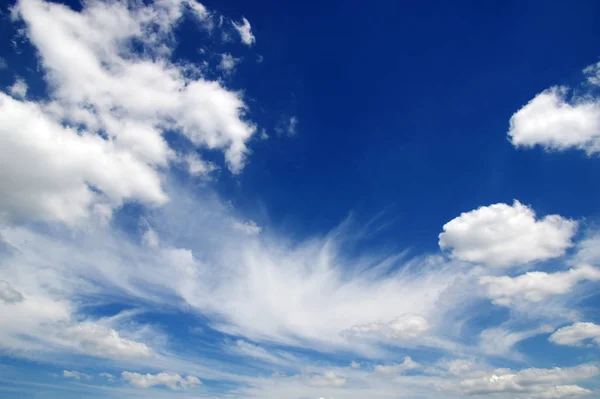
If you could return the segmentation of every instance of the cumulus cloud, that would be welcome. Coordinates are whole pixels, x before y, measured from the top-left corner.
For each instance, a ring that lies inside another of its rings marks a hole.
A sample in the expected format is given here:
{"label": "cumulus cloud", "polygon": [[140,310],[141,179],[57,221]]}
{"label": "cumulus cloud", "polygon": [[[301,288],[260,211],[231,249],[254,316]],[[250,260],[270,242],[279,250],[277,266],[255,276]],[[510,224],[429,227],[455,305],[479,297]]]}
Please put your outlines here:
{"label": "cumulus cloud", "polygon": [[176,390],[194,387],[196,385],[200,385],[201,381],[195,376],[191,376],[183,377],[177,373],[163,372],[156,374],[143,374],[125,371],[121,375],[122,379],[129,382],[133,387],[140,388],[150,388],[150,387],[163,385],[173,390]]}
{"label": "cumulus cloud", "polygon": [[243,43],[249,46],[255,43],[256,39],[251,30],[251,26],[249,22],[246,18],[242,18],[242,23],[237,24],[239,23],[231,22],[239,34],[242,42]]}
{"label": "cumulus cloud", "polygon": [[375,366],[375,372],[384,375],[397,375],[405,373],[407,371],[417,369],[423,367],[418,363],[413,361],[411,357],[406,356],[402,363],[398,364],[390,365],[379,365]]}
{"label": "cumulus cloud", "polygon": [[[0,137],[3,143],[0,159],[0,217],[13,220],[28,218],[60,221],[70,223],[87,216],[100,205],[102,209],[117,207],[125,201],[139,201],[148,205],[163,205],[168,199],[162,188],[162,170],[178,158],[162,135],[165,130],[178,132],[186,137],[197,147],[223,151],[229,169],[236,174],[242,170],[247,152],[246,142],[257,129],[245,119],[246,106],[240,93],[227,90],[219,82],[206,80],[189,73],[187,66],[171,63],[168,45],[172,30],[189,9],[198,21],[207,17],[203,7],[192,0],[178,0],[147,5],[129,6],[124,2],[87,1],[81,11],[75,11],[63,5],[36,0],[19,0],[12,14],[25,23],[25,33],[37,50],[50,90],[50,99],[44,102],[25,102],[0,93]],[[133,41],[141,42],[145,52],[134,52]]]}
{"label": "cumulus cloud", "polygon": [[309,385],[317,387],[341,387],[346,383],[346,379],[338,376],[333,372],[329,371],[321,375],[314,376],[308,381]]}
{"label": "cumulus cloud", "polygon": [[485,276],[480,278],[479,283],[485,288],[487,296],[492,299],[495,304],[507,306],[524,301],[537,302],[541,302],[548,296],[568,293],[574,288],[577,283],[587,280],[600,281],[600,270],[592,267],[584,265],[565,272],[561,272],[549,273],[536,271],[527,273],[516,277],[502,276]]}
{"label": "cumulus cloud", "polygon": [[64,370],[63,372],[63,376],[67,378],[71,378],[79,380],[85,379],[83,380],[89,380],[92,378],[91,376],[74,370],[72,371]]}
{"label": "cumulus cloud", "polygon": [[549,338],[550,342],[560,345],[577,346],[584,346],[587,340],[589,340],[596,345],[600,346],[600,325],[589,322],[577,322],[570,326],[562,327],[552,334]]}
{"label": "cumulus cloud", "polygon": [[439,246],[443,249],[450,250],[451,256],[457,259],[482,264],[493,267],[506,267],[554,258],[564,255],[566,249],[573,245],[571,240],[577,229],[577,222],[562,217],[558,215],[549,215],[537,220],[534,210],[515,200],[512,206],[501,203],[479,208],[472,211],[463,213],[443,226],[443,231],[439,236]]}
{"label": "cumulus cloud", "polygon": [[0,280],[0,300],[4,302],[9,304],[23,301],[24,299],[23,295],[12,287],[7,281]]}
{"label": "cumulus cloud", "polygon": [[14,84],[9,87],[9,91],[12,96],[16,98],[25,98],[26,94],[27,94],[28,86],[25,81],[21,78],[17,78]]}
{"label": "cumulus cloud", "polygon": [[589,98],[575,98],[571,100],[567,100],[568,87],[553,87],[539,94],[511,117],[508,135],[514,147],[528,147],[540,146],[548,150],[557,150],[561,151],[570,148],[580,149],[590,154],[600,151],[600,103],[597,99]]}

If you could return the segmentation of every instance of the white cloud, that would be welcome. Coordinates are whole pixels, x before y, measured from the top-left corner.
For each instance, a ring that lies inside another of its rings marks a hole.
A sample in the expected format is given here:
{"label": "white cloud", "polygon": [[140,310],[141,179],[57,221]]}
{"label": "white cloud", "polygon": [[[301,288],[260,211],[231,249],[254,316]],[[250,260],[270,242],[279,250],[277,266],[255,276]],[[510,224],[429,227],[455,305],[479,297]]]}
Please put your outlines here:
{"label": "white cloud", "polygon": [[[600,369],[592,365],[582,365],[569,368],[560,368],[544,369],[534,368],[526,369],[516,372],[504,369],[495,372],[484,376],[466,378],[460,382],[460,387],[465,394],[472,395],[477,395],[499,393],[532,393],[536,395],[551,395],[557,392],[557,385],[569,384],[573,382],[587,380],[600,374]],[[558,389],[558,392],[562,390],[568,392],[569,388]]]}
{"label": "white cloud", "polygon": [[242,18],[242,23],[238,24],[234,22],[231,22],[240,35],[242,42],[247,45],[250,46],[255,43],[256,39],[251,30],[251,26],[249,22],[246,18]]}
{"label": "white cloud", "polygon": [[394,319],[388,323],[372,323],[353,326],[342,333],[347,336],[367,336],[375,334],[384,336],[392,339],[405,340],[415,339],[424,335],[431,327],[425,318],[421,316],[412,314],[404,314]]}
{"label": "white cloud", "polygon": [[447,365],[448,372],[449,372],[454,375],[460,375],[472,369],[474,365],[472,364],[474,363],[469,360],[457,359],[456,360],[449,362]]}
{"label": "white cloud", "polygon": [[63,126],[46,115],[37,104],[18,101],[0,93],[0,133],[3,143],[0,156],[0,218],[7,220],[19,220],[28,218],[54,220],[72,223],[90,213],[94,204],[106,202],[119,204],[126,199],[138,199],[150,204],[164,204],[168,198],[161,188],[160,178],[153,169],[130,154],[96,135],[81,133]]}
{"label": "white cloud", "polygon": [[210,162],[203,160],[196,154],[189,154],[183,157],[183,161],[187,164],[187,169],[189,174],[193,176],[205,176],[218,169],[217,166]]}
{"label": "white cloud", "polygon": [[82,322],[66,330],[65,336],[77,344],[86,353],[96,356],[113,358],[118,359],[128,359],[140,357],[149,357],[153,355],[152,351],[146,344],[123,338],[118,332],[114,330],[95,323],[87,322]]}
{"label": "white cloud", "polygon": [[338,376],[334,372],[328,371],[330,372],[326,372],[322,375],[313,376],[309,381],[309,385],[317,387],[341,387],[346,383],[346,379]]}
{"label": "white cloud", "polygon": [[219,65],[218,63],[218,68],[226,74],[230,74],[233,73],[239,61],[239,59],[233,57],[231,54],[227,53],[223,53],[222,55],[221,53],[221,59]]}
{"label": "white cloud", "polygon": [[[479,348],[484,354],[496,356],[506,356],[512,354],[512,348],[518,343],[526,339],[542,334],[551,332],[554,330],[549,326],[541,326],[541,327],[523,331],[514,331],[501,327],[495,327],[483,330],[480,334]],[[514,355],[518,356],[518,354],[513,354]]]}
{"label": "white cloud", "polygon": [[[589,155],[600,151],[600,103],[597,99],[583,98],[575,98],[568,101],[566,97],[569,89],[565,87],[553,87],[539,94],[511,117],[508,135],[512,143],[516,147],[530,148],[538,145],[548,150],[565,150],[569,148],[575,148],[586,151]],[[593,76],[592,81],[597,78]]]}
{"label": "white cloud", "polygon": [[577,322],[570,326],[562,327],[552,334],[549,338],[550,342],[561,345],[576,346],[584,346],[586,341],[589,340],[600,347],[600,325],[589,322]]}
{"label": "white cloud", "polygon": [[163,372],[156,374],[141,374],[133,372],[124,371],[121,375],[122,379],[129,382],[133,386],[137,388],[149,388],[155,386],[163,385],[173,390],[176,390],[195,387],[195,385],[200,385],[201,381],[197,377],[193,376],[182,377],[181,375],[175,373]]}
{"label": "white cloud", "polygon": [[25,98],[26,94],[27,94],[28,86],[25,81],[21,78],[17,78],[15,82],[12,86],[9,87],[9,91],[12,96],[16,98]]}
{"label": "white cloud", "polygon": [[79,380],[83,379],[86,380],[90,380],[92,377],[89,375],[76,371],[70,371],[64,370],[63,372],[63,376],[67,378],[73,378]]}
{"label": "white cloud", "polygon": [[350,367],[353,369],[357,369],[361,368],[361,367],[360,363],[356,362],[357,361],[353,361],[350,363]]}
{"label": "white cloud", "polygon": [[535,394],[533,398],[548,399],[553,399],[576,398],[590,395],[594,392],[576,385],[561,385],[549,389],[543,392]]}
{"label": "white cloud", "polygon": [[561,272],[549,273],[536,271],[527,273],[516,277],[502,276],[485,276],[480,278],[479,283],[484,286],[488,297],[492,299],[495,304],[507,306],[520,303],[524,301],[537,302],[542,302],[547,296],[569,293],[577,283],[587,280],[600,281],[600,270],[589,266],[581,266],[565,272]]}
{"label": "white cloud", "polygon": [[23,295],[19,292],[14,289],[7,281],[0,280],[0,300],[4,302],[9,304],[23,301],[24,299]]}
{"label": "white cloud", "polygon": [[566,249],[572,246],[571,240],[577,229],[577,222],[562,217],[558,215],[549,215],[537,221],[535,213],[530,207],[523,205],[515,200],[512,206],[501,203],[479,208],[469,212],[463,213],[443,226],[443,231],[439,236],[439,245],[441,249],[450,249],[452,257],[466,261],[483,264],[494,267],[505,267],[553,258],[564,255]]}
{"label": "white cloud", "polygon": [[[0,137],[4,143],[0,157],[0,212],[5,219],[33,218],[71,223],[90,214],[96,206],[115,207],[126,201],[139,201],[151,205],[162,205],[168,200],[162,188],[162,170],[178,158],[162,136],[165,130],[178,132],[188,137],[196,147],[222,150],[230,170],[236,174],[242,170],[247,152],[246,142],[257,129],[245,119],[246,106],[240,93],[229,91],[218,82],[192,77],[187,66],[171,63],[169,46],[172,30],[188,9],[202,22],[208,17],[202,5],[188,0],[165,1],[145,6],[140,3],[130,7],[124,2],[88,1],[79,13],[63,5],[36,0],[19,0],[12,15],[25,21],[27,37],[38,51],[50,92],[50,100],[40,103],[22,102],[0,93]],[[133,40],[141,41],[144,53],[136,53],[129,44]]]}
{"label": "white cloud", "polygon": [[407,371],[423,367],[419,363],[415,362],[408,356],[406,356],[402,363],[393,365],[379,365],[375,366],[375,372],[380,374],[387,375],[397,375],[405,373]]}

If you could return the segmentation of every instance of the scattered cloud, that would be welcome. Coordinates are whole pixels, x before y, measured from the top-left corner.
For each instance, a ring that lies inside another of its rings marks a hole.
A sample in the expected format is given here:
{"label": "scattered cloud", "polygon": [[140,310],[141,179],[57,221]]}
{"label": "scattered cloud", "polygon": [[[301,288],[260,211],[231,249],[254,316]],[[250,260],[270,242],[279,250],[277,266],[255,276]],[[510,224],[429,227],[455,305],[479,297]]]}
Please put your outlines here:
{"label": "scattered cloud", "polygon": [[537,397],[554,397],[552,396],[543,396],[555,394],[558,390],[564,393],[571,391],[577,391],[577,389],[563,388],[558,389],[558,386],[574,382],[587,380],[600,374],[600,369],[593,365],[583,365],[569,368],[562,368],[542,369],[534,368],[526,369],[516,372],[505,369],[497,370],[497,372],[479,377],[474,377],[465,379],[460,382],[460,386],[465,394],[472,395],[479,395],[499,393],[520,393],[537,395]]}
{"label": "scattered cloud", "polygon": [[423,367],[418,363],[414,362],[409,356],[406,356],[402,363],[398,364],[390,365],[379,365],[375,366],[375,372],[384,375],[397,375],[405,373],[407,371],[417,369]]}
{"label": "scattered cloud", "polygon": [[577,322],[572,325],[560,328],[550,336],[549,341],[558,345],[579,346],[585,346],[586,341],[588,340],[596,345],[600,346],[600,325],[588,322]]}
{"label": "scattered cloud", "polygon": [[286,119],[279,123],[275,129],[276,133],[280,135],[294,136],[297,132],[298,119],[295,115],[291,117]]}
{"label": "scattered cloud", "polygon": [[573,245],[571,240],[577,229],[577,222],[562,217],[558,215],[548,215],[541,219],[536,219],[536,215],[532,208],[522,204],[515,200],[512,206],[501,203],[478,208],[472,211],[463,213],[443,226],[443,231],[439,236],[439,245],[441,249],[450,250],[451,256],[457,259],[482,264],[493,267],[506,267],[554,258],[564,255],[567,248]]}
{"label": "scattered cloud", "polygon": [[[240,173],[248,151],[246,143],[257,129],[244,118],[247,108],[240,93],[227,90],[219,82],[190,77],[184,66],[171,62],[168,44],[172,31],[189,9],[197,18],[207,18],[202,6],[192,1],[180,0],[128,7],[125,3],[89,1],[79,13],[63,5],[35,0],[19,0],[12,14],[25,23],[24,33],[38,51],[50,90],[49,101],[27,103],[0,93],[0,137],[3,143],[0,165],[0,217],[11,220],[32,219],[71,223],[90,216],[97,207],[114,208],[126,201],[139,201],[149,206],[163,205],[168,199],[162,186],[162,170],[178,158],[162,135],[166,130],[180,132],[197,147],[223,151],[228,168],[234,173]],[[152,57],[136,53],[128,43],[136,39]],[[54,32],[51,40],[47,34],[48,28]],[[63,51],[67,46],[74,51]]]}
{"label": "scattered cloud", "polygon": [[27,93],[28,87],[28,86],[25,81],[21,78],[17,78],[15,82],[12,86],[9,87],[9,91],[12,96],[16,98],[25,98]]}
{"label": "scattered cloud", "polygon": [[563,272],[548,273],[536,271],[527,273],[516,277],[502,276],[485,276],[480,278],[479,283],[485,288],[487,296],[492,299],[495,304],[507,306],[524,301],[541,302],[547,297],[551,295],[565,294],[573,289],[577,283],[587,280],[600,281],[600,270],[586,265]]}
{"label": "scattered cloud", "polygon": [[[592,95],[577,96],[573,94],[569,99],[570,88],[563,86],[556,86],[543,91],[534,98],[511,117],[508,135],[511,142],[515,147],[530,148],[536,146],[540,146],[547,150],[563,151],[570,148],[582,150],[589,155],[600,152],[600,100]],[[589,84],[597,86],[600,81],[599,64],[594,64],[585,68],[584,73]]]}
{"label": "scattered cloud", "polygon": [[115,380],[115,376],[109,373],[103,372],[99,374],[99,376],[105,378],[111,382]]}
{"label": "scattered cloud", "polygon": [[182,377],[181,375],[175,373],[163,372],[156,374],[143,374],[125,371],[121,375],[122,379],[130,383],[133,387],[140,388],[150,388],[150,387],[163,385],[173,390],[177,390],[191,388],[196,385],[200,385],[201,381],[197,377],[193,376]]}
{"label": "scattered cloud", "polygon": [[150,357],[153,353],[151,349],[143,343],[137,342],[121,337],[117,331],[91,322],[84,322],[76,325],[66,330],[65,336],[80,346],[84,352],[92,355],[117,359],[124,359],[142,357]]}
{"label": "scattered cloud", "polygon": [[249,22],[246,18],[242,18],[242,23],[238,24],[239,23],[231,22],[239,34],[241,38],[242,43],[246,44],[246,45],[250,46],[256,42],[256,39],[251,30],[251,26]]}
{"label": "scattered cloud", "polygon": [[72,378],[78,380],[89,380],[93,378],[89,375],[76,371],[75,370],[71,371],[64,370],[63,372],[63,376],[67,378]]}
{"label": "scattered cloud", "polygon": [[327,372],[322,375],[313,376],[309,381],[309,385],[317,387],[341,387],[346,383],[346,379],[338,376],[333,372]]}
{"label": "scattered cloud", "polygon": [[241,59],[235,58],[230,54],[228,53],[224,53],[222,54],[221,55],[221,59],[219,64],[218,67],[221,71],[228,75],[233,73],[234,72],[236,67],[240,60]]}

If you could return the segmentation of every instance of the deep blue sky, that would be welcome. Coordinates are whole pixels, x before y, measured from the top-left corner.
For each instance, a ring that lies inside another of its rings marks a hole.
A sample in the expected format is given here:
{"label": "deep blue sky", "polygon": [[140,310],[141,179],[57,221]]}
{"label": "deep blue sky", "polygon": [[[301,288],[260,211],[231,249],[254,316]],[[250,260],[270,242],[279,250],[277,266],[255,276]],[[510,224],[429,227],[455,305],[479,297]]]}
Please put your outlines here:
{"label": "deep blue sky", "polygon": [[[582,153],[573,151],[548,155],[538,151],[515,151],[506,138],[509,117],[536,94],[555,84],[578,84],[582,79],[581,68],[597,60],[597,45],[600,34],[600,4],[593,1],[566,2],[383,2],[245,2],[225,1],[206,4],[230,14],[242,14],[256,25],[256,52],[265,55],[263,64],[243,66],[230,85],[242,80],[247,96],[261,100],[251,106],[252,117],[274,126],[276,110],[284,115],[298,115],[298,135],[253,145],[254,155],[236,185],[223,183],[225,192],[238,196],[239,205],[258,212],[268,203],[267,217],[273,224],[305,231],[328,230],[352,211],[365,221],[382,210],[397,221],[392,235],[396,245],[435,247],[438,228],[459,213],[486,204],[517,199],[530,204],[541,213],[558,213],[572,217],[597,215],[598,189],[592,183],[600,170],[599,162],[589,162]],[[270,120],[258,108],[268,109]]]}

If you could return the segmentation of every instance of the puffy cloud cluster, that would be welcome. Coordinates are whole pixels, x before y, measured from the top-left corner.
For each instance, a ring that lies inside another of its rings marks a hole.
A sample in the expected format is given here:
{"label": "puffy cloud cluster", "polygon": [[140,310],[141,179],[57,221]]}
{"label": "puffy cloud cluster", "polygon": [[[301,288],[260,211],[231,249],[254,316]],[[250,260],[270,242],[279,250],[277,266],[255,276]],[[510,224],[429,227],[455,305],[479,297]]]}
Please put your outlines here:
{"label": "puffy cloud cluster", "polygon": [[150,387],[163,385],[173,390],[176,390],[194,387],[196,385],[200,385],[201,381],[195,376],[189,376],[183,377],[177,373],[163,372],[155,374],[143,374],[125,371],[121,375],[122,379],[129,382],[133,387],[140,388],[150,388]]}
{"label": "puffy cloud cluster", "polygon": [[197,174],[210,172],[209,165],[172,149],[163,136],[166,130],[180,133],[197,147],[222,150],[230,171],[237,173],[243,168],[248,151],[246,143],[257,129],[245,119],[246,106],[240,93],[227,90],[219,82],[204,79],[200,71],[190,66],[171,62],[169,45],[172,40],[172,31],[185,14],[192,14],[204,27],[211,27],[209,15],[202,5],[192,0],[159,0],[149,5],[94,1],[85,2],[82,11],[75,11],[63,5],[36,0],[20,0],[13,9],[13,17],[26,23],[24,31],[37,52],[49,87],[50,98],[46,101],[30,102],[22,100],[26,92],[24,82],[18,81],[10,90],[13,97],[0,92],[0,138],[3,142],[0,157],[0,218],[12,221],[26,219],[55,220],[72,223],[93,213],[110,214],[110,210],[126,201],[140,201],[147,205],[162,205],[169,199],[162,187],[162,172],[170,163],[190,160],[190,173]]}
{"label": "puffy cloud cluster", "polygon": [[388,323],[372,323],[353,326],[342,333],[346,336],[364,336],[381,335],[388,338],[402,340],[408,340],[420,337],[430,329],[428,321],[422,316],[411,314],[405,314],[394,319]]}
{"label": "puffy cloud cluster", "polygon": [[558,215],[550,215],[538,220],[532,208],[522,204],[518,201],[514,201],[513,206],[502,203],[478,208],[472,211],[463,213],[443,226],[443,231],[439,236],[439,248],[450,250],[451,255],[457,259],[487,265],[493,267],[506,267],[554,258],[563,255],[567,249],[573,245],[571,240],[577,229],[577,222],[562,217]]}
{"label": "puffy cloud cluster", "polygon": [[531,272],[515,277],[503,276],[485,276],[480,278],[479,282],[485,289],[488,297],[492,299],[494,303],[501,305],[508,306],[523,301],[540,302],[550,295],[564,294],[572,290],[577,283],[587,280],[600,281],[600,270],[590,266],[586,265],[563,272],[548,273],[539,271]]}

